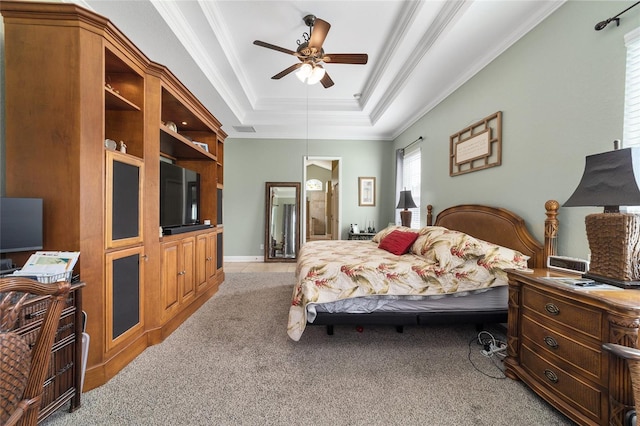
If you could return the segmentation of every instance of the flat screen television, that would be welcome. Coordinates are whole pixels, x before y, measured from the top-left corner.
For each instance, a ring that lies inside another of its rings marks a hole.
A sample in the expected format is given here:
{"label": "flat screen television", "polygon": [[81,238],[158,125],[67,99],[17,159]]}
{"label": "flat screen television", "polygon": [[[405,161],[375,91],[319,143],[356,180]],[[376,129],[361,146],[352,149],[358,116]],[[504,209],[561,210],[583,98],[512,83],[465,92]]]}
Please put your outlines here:
{"label": "flat screen television", "polygon": [[8,253],[38,250],[43,249],[43,200],[39,198],[22,198],[0,197],[0,253]]}
{"label": "flat screen television", "polygon": [[160,160],[160,224],[164,229],[189,225],[199,224],[200,196],[200,177],[199,173],[177,165]]}

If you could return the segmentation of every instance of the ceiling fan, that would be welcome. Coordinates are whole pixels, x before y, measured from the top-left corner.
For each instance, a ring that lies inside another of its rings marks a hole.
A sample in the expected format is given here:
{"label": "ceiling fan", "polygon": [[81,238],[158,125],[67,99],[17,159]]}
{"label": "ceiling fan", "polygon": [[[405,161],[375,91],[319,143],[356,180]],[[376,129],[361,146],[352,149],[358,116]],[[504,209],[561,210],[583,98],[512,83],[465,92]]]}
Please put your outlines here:
{"label": "ceiling fan", "polygon": [[320,62],[328,63],[343,64],[366,64],[368,60],[368,54],[325,54],[324,50],[322,46],[325,39],[331,26],[329,23],[312,15],[307,15],[302,19],[309,28],[309,33],[303,33],[304,43],[297,39],[298,45],[298,49],[294,51],[258,40],[254,40],[253,44],[295,56],[301,61],[289,67],[272,77],[272,79],[279,79],[298,69],[300,70],[295,74],[304,82],[311,84],[316,84],[319,80],[325,88],[332,87],[334,83]]}

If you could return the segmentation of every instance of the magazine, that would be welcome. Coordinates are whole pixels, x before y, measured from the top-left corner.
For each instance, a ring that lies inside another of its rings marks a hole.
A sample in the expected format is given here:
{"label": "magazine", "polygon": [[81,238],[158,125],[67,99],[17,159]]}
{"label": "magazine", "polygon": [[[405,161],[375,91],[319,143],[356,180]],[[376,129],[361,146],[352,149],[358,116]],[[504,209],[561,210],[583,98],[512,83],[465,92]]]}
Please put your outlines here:
{"label": "magazine", "polygon": [[577,290],[622,290],[621,288],[592,280],[590,279],[579,277],[574,278],[570,277],[545,277],[543,278],[557,283],[565,284]]}
{"label": "magazine", "polygon": [[64,279],[70,280],[74,266],[77,262],[80,252],[44,251],[38,251],[31,256],[20,270],[14,272],[13,275],[22,276],[27,276],[36,277],[39,281],[46,282],[51,282]]}

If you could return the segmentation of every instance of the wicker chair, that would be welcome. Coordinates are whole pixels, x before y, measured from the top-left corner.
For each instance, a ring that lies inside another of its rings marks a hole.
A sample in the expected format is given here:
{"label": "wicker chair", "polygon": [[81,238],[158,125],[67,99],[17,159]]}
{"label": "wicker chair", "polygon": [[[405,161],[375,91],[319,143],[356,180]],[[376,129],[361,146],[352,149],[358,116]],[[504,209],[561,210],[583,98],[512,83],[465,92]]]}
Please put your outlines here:
{"label": "wicker chair", "polygon": [[[635,348],[625,346],[611,343],[606,343],[602,345],[603,349],[613,354],[622,359],[626,359],[629,370],[632,384],[633,395],[636,406],[640,401],[640,350]],[[626,413],[625,412],[624,422],[624,426],[636,426],[637,418],[637,408]]]}
{"label": "wicker chair", "polygon": [[[25,277],[0,277],[0,425],[36,425],[43,391],[43,383],[48,372],[52,346],[56,335],[61,314],[66,302],[66,297],[70,290],[70,284],[63,281],[47,285]],[[19,313],[25,301],[31,296],[51,296],[51,303],[45,303],[46,310],[43,314],[43,321],[34,343],[30,345],[23,337],[11,331],[24,317]]]}

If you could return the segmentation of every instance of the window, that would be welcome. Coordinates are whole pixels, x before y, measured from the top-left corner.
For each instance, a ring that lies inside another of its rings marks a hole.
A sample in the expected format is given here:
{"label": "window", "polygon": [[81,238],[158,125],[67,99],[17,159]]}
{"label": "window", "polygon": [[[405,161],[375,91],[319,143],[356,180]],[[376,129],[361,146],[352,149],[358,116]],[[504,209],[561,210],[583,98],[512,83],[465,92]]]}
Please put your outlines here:
{"label": "window", "polygon": [[323,189],[323,184],[320,180],[316,179],[308,179],[306,183],[306,190],[309,191],[322,191]]}
{"label": "window", "polygon": [[[413,199],[417,207],[409,210],[412,212],[411,223],[411,228],[420,228],[421,210],[420,196],[421,192],[421,151],[419,146],[409,147],[398,151],[397,158],[397,177],[396,206],[397,204],[399,195],[401,190],[410,190]],[[401,223],[400,216],[400,209],[396,209],[396,218],[395,220],[397,224]]]}
{"label": "window", "polygon": [[623,147],[640,146],[640,27],[625,35],[625,42],[627,50],[627,57],[625,87],[624,126],[623,133]]}
{"label": "window", "polygon": [[[625,35],[625,43],[627,50],[625,89],[624,123],[623,130],[623,147],[640,146],[640,27]],[[640,213],[640,206],[631,206],[627,208],[627,212]]]}

